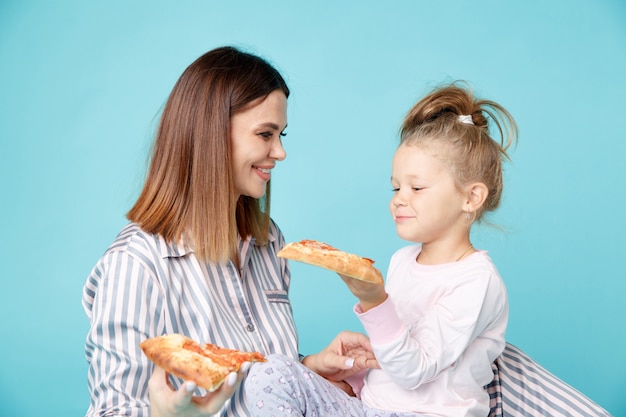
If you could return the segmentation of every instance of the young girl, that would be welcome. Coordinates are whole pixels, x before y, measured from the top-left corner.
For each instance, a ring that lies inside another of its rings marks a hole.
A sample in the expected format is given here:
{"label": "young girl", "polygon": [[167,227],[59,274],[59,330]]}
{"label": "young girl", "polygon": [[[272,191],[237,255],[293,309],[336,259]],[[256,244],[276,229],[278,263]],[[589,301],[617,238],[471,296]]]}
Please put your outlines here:
{"label": "young girl", "polygon": [[[418,102],[407,114],[401,132],[401,143],[393,158],[391,180],[393,191],[390,208],[398,234],[403,239],[417,243],[398,250],[391,259],[385,287],[341,276],[359,301],[354,309],[370,338],[380,369],[371,369],[360,379],[350,378],[349,382],[362,402],[329,388],[315,378],[305,383],[295,368],[268,363],[254,368],[245,385],[245,392],[260,391],[258,399],[250,395],[250,401],[256,403],[258,415],[343,415],[374,416],[378,415],[485,416],[489,414],[489,397],[484,388],[493,378],[491,364],[504,350],[508,311],[506,288],[486,251],[475,249],[470,240],[471,225],[499,206],[502,190],[502,161],[508,158],[506,151],[518,139],[515,121],[503,107],[492,101],[476,99],[468,88],[456,83],[436,90]],[[268,373],[254,370],[273,366],[283,378],[268,381]],[[489,135],[488,119],[494,122],[500,137],[496,140]],[[266,395],[284,389],[292,393],[306,392],[306,395]],[[297,381],[302,389],[286,388],[282,381]],[[286,378],[283,369],[294,369]]]}

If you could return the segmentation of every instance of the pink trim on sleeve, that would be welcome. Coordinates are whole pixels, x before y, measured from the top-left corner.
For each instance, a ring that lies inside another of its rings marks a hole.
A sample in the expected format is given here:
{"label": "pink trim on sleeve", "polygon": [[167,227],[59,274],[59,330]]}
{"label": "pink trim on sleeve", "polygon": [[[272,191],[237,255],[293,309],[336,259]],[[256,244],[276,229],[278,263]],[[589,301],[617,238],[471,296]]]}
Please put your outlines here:
{"label": "pink trim on sleeve", "polygon": [[361,322],[370,339],[373,344],[385,344],[395,339],[407,330],[405,324],[397,315],[394,304],[389,297],[382,303],[364,313],[359,304],[355,304],[354,311]]}
{"label": "pink trim on sleeve", "polygon": [[360,393],[364,385],[364,378],[367,373],[369,369],[365,369],[343,380],[352,387],[353,391],[358,398],[360,398]]}

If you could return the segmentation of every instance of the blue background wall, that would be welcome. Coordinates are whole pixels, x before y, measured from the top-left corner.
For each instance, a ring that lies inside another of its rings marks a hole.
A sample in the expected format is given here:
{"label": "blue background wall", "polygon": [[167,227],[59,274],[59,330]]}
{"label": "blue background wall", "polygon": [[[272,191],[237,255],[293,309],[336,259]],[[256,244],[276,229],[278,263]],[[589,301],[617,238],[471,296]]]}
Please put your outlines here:
{"label": "blue background wall", "polygon": [[[622,1],[599,0],[543,1],[333,1],[108,1],[0,1],[0,189],[2,237],[0,241],[0,416],[81,416],[88,404],[83,343],[88,324],[80,303],[82,284],[94,264],[121,228],[140,187],[156,115],[183,69],[206,50],[228,43],[244,47],[273,61],[284,73],[294,93],[289,103],[288,156],[273,175],[273,214],[289,240],[315,238],[374,259],[384,272],[391,254],[404,243],[397,238],[388,212],[390,163],[403,113],[433,85],[455,79],[469,79],[477,93],[502,103],[518,119],[521,141],[506,172],[507,187],[501,211],[491,219],[506,231],[483,227],[474,234],[475,245],[489,250],[509,288],[511,311],[508,338],[540,363],[616,415],[626,415],[626,291],[625,254],[626,134],[626,7]],[[302,265],[293,265],[293,305],[304,354],[320,349],[341,329],[361,330],[350,309],[355,300],[335,274]]]}

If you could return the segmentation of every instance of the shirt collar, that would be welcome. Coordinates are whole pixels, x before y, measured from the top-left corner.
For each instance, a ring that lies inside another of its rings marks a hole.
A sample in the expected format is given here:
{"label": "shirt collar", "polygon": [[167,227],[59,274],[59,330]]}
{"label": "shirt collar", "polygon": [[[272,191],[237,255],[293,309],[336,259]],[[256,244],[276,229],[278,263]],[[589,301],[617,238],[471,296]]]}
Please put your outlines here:
{"label": "shirt collar", "polygon": [[[182,257],[194,252],[193,248],[186,241],[184,236],[180,238],[177,242],[167,242],[163,237],[159,235],[158,240],[159,251],[162,258],[177,257]],[[255,244],[255,238],[249,236],[244,242],[239,236],[239,248],[241,249],[243,245],[247,241],[249,241],[249,245]],[[270,233],[268,239],[270,243],[275,241],[277,237]]]}

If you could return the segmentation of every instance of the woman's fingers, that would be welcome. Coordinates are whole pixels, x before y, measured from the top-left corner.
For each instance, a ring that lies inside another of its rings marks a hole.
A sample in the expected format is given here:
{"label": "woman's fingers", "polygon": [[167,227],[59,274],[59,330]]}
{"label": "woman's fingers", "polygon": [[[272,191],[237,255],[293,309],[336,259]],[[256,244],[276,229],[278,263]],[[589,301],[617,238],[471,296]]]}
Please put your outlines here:
{"label": "woman's fingers", "polygon": [[155,416],[183,415],[211,415],[218,412],[239,386],[252,364],[245,362],[239,372],[232,372],[228,374],[223,383],[214,391],[202,396],[193,395],[198,385],[192,381],[185,381],[177,391],[173,388],[167,372],[162,368],[156,366],[149,383],[149,389],[151,400],[151,409]]}

